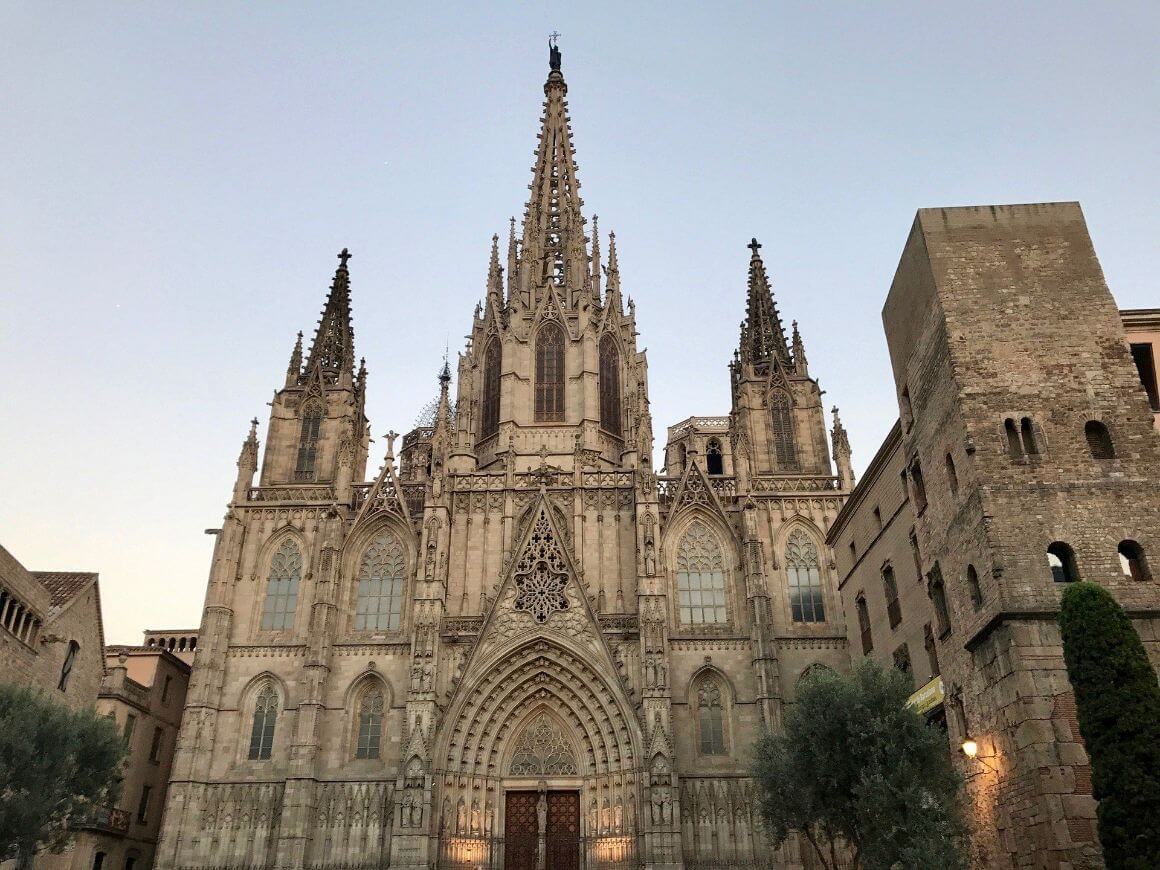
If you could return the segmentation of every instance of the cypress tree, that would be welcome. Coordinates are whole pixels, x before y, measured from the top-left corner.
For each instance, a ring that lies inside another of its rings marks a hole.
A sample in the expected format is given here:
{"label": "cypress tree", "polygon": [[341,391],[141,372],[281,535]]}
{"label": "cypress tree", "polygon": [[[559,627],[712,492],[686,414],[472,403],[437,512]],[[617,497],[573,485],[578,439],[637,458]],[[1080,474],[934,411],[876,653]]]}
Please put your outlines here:
{"label": "cypress tree", "polygon": [[1066,666],[1075,694],[1079,727],[1091,760],[1093,793],[1098,802],[1098,832],[1108,870],[1152,870],[1160,866],[1160,687],[1141,641],[1126,614],[1108,591],[1093,583],[1081,582],[1070,585],[1063,595],[1060,620]]}

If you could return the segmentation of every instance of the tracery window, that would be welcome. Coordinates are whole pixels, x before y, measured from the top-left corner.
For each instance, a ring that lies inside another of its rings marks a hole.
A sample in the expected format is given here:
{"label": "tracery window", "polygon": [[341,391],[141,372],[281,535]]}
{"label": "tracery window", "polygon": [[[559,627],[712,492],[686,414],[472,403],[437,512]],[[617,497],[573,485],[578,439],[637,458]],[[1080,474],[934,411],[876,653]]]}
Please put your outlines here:
{"label": "tracery window", "polygon": [[708,474],[713,475],[720,475],[724,474],[722,447],[719,438],[710,438],[706,445],[706,465]]}
{"label": "tracery window", "polygon": [[774,451],[778,467],[782,469],[797,469],[797,462],[793,424],[792,404],[787,393],[779,393],[770,401],[771,419],[771,429]]}
{"label": "tracery window", "polygon": [[277,695],[272,685],[266,683],[258,693],[255,703],[248,756],[249,760],[268,760],[271,756],[278,706]]}
{"label": "tracery window", "polygon": [[406,574],[406,560],[402,544],[392,532],[384,529],[375,539],[365,552],[360,565],[354,628],[358,630],[394,630],[400,627]]}
{"label": "tracery window", "polygon": [[321,405],[316,403],[312,403],[302,412],[300,435],[295,474],[295,479],[301,481],[314,479],[320,428],[323,417],[323,409]]}
{"label": "tracery window", "polygon": [[694,521],[685,534],[677,553],[677,580],[680,620],[684,624],[718,624],[727,622],[726,610],[724,562],[720,546],[715,535],[700,521]]}
{"label": "tracery window", "polygon": [[724,710],[721,688],[717,680],[711,678],[701,681],[697,691],[697,717],[699,732],[700,753],[704,755],[721,755],[726,754],[724,730]]}
{"label": "tracery window", "polygon": [[579,775],[574,755],[552,718],[546,713],[542,712],[526,727],[517,740],[509,768],[510,776],[552,776]]}
{"label": "tracery window", "polygon": [[260,628],[264,630],[279,630],[293,628],[298,591],[301,577],[302,560],[298,545],[292,540],[286,539],[272,557]]}
{"label": "tracery window", "polygon": [[599,371],[600,413],[601,427],[610,434],[618,437],[622,436],[622,422],[620,368],[620,355],[615,341],[611,335],[606,334],[600,339],[599,352]]}
{"label": "tracery window", "polygon": [[803,531],[799,529],[791,533],[787,542],[785,558],[792,617],[794,622],[812,623],[825,621],[823,594],[820,572],[820,562],[817,548]]}
{"label": "tracery window", "polygon": [[538,623],[545,623],[553,613],[567,609],[569,605],[565,590],[568,576],[566,561],[557,543],[545,511],[541,509],[536,519],[524,550],[514,568],[515,584],[517,592],[513,605],[515,610],[529,612]]}
{"label": "tracery window", "polygon": [[564,402],[565,354],[564,337],[562,329],[557,324],[548,324],[539,331],[536,342],[535,421],[540,422],[558,422],[564,420]]}
{"label": "tracery window", "polygon": [[492,338],[487,347],[484,358],[482,400],[480,434],[480,438],[488,438],[498,431],[500,405],[500,383],[502,352],[500,341],[496,338]]}
{"label": "tracery window", "polygon": [[377,687],[367,691],[362,695],[359,706],[358,731],[355,756],[360,759],[380,758],[380,752],[384,699],[382,690]]}

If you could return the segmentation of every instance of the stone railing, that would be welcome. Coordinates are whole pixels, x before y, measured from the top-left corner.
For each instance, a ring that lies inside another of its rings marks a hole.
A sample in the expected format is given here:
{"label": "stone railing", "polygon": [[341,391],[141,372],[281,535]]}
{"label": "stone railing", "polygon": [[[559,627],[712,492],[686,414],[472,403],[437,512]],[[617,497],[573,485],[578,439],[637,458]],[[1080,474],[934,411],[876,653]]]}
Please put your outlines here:
{"label": "stone railing", "polygon": [[[709,476],[707,479],[713,491],[719,500],[726,501],[735,499],[738,493],[736,478],[732,476]],[[662,508],[666,508],[670,506],[679,488],[681,477],[658,477],[657,482],[658,501]]]}
{"label": "stone railing", "polygon": [[834,491],[838,489],[837,477],[816,475],[767,475],[754,477],[751,482],[751,491],[757,493],[775,493],[822,492]]}
{"label": "stone railing", "polygon": [[250,487],[247,492],[247,500],[251,502],[274,503],[324,503],[333,502],[335,497],[333,487],[326,485],[294,485],[287,486]]}
{"label": "stone railing", "polygon": [[667,431],[670,439],[679,435],[691,429],[718,433],[727,431],[730,423],[730,418],[726,416],[704,416],[700,417],[692,417],[668,427]]}

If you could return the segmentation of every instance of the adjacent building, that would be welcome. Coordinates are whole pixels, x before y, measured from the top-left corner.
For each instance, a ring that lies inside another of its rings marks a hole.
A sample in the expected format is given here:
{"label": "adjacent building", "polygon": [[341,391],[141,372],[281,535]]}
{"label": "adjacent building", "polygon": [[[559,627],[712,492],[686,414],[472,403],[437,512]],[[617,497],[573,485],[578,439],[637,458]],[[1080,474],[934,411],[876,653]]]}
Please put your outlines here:
{"label": "adjacent building", "polygon": [[1160,546],[1160,490],[1156,487],[1160,441],[1154,426],[1157,310],[1118,312],[1105,283],[1080,209],[1075,203],[920,210],[916,218],[883,312],[901,416],[830,530],[853,650],[915,674],[914,704],[945,721],[952,747],[967,745],[978,755],[959,755],[973,803],[974,860],[977,867],[1101,867],[1088,760],[1080,737],[1057,625],[1060,595],[1067,583],[1083,578],[1109,587],[1132,617],[1154,662],[1160,665],[1160,586],[1150,564]]}

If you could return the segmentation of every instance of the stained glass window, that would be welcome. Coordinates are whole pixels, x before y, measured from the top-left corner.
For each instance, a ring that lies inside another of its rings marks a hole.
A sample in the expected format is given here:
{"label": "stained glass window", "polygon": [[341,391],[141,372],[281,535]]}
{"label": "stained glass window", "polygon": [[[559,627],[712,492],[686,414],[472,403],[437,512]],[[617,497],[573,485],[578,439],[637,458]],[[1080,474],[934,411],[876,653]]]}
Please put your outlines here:
{"label": "stained glass window", "polygon": [[621,389],[620,380],[620,355],[615,341],[611,335],[605,334],[599,344],[600,368],[600,378],[599,382],[601,427],[611,434],[619,437],[622,433]]}
{"label": "stained glass window", "polygon": [[380,758],[380,750],[384,701],[382,691],[376,687],[363,693],[359,707],[359,721],[356,751],[356,758],[365,759]]}
{"label": "stained glass window", "polygon": [[720,546],[715,535],[700,521],[694,521],[683,538],[677,556],[677,580],[680,621],[686,624],[704,624],[723,623],[727,622],[724,563]]}
{"label": "stained glass window", "polygon": [[825,621],[823,594],[820,573],[820,563],[817,548],[802,530],[795,530],[789,537],[786,547],[786,566],[792,617],[793,621],[807,623]]}
{"label": "stained glass window", "polygon": [[293,628],[296,605],[302,569],[302,558],[298,547],[294,541],[286,539],[272,557],[261,623],[261,630],[280,630]]}
{"label": "stained glass window", "polygon": [[700,733],[700,753],[706,755],[718,755],[725,754],[724,723],[724,712],[720,686],[715,679],[706,679],[700,685],[697,696],[698,714],[698,721]]}
{"label": "stained glass window", "polygon": [[488,344],[484,357],[482,400],[480,432],[480,438],[488,438],[498,431],[500,404],[500,383],[502,352],[500,341],[494,337]]}
{"label": "stained glass window", "polygon": [[265,760],[270,759],[278,709],[277,696],[272,686],[266,683],[259,692],[255,704],[248,757],[252,760]]}
{"label": "stained glass window", "polygon": [[536,342],[535,420],[541,422],[555,422],[564,420],[565,345],[563,332],[557,324],[548,324],[539,331]]}
{"label": "stained glass window", "polygon": [[400,626],[405,585],[406,561],[401,542],[393,533],[383,530],[363,554],[358,577],[358,589],[355,620],[355,629],[360,630],[393,630]]}

